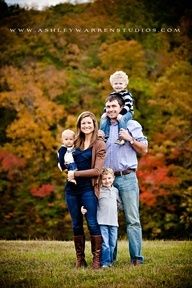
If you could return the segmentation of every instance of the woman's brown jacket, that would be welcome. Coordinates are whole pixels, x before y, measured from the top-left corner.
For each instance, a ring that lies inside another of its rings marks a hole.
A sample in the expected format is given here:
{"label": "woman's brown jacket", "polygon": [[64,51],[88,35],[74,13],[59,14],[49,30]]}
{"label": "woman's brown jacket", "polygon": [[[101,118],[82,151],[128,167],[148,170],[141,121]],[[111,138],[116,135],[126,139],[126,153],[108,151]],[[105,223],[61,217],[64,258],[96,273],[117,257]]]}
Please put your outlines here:
{"label": "woman's brown jacket", "polygon": [[106,147],[105,142],[101,139],[97,139],[94,143],[92,147],[92,156],[91,169],[79,171],[75,171],[74,176],[77,177],[91,177],[92,179],[92,184],[94,188],[95,193],[98,198],[99,194],[99,176],[101,175],[103,167],[104,167],[104,160],[106,152]]}

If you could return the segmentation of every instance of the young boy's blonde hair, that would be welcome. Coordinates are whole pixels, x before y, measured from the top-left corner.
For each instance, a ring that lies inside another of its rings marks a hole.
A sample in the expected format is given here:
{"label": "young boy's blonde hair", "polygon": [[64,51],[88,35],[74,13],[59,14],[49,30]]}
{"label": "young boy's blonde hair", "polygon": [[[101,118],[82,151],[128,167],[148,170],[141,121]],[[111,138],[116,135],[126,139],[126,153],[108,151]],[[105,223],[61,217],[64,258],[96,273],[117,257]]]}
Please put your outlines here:
{"label": "young boy's blonde hair", "polygon": [[118,79],[122,79],[123,81],[126,85],[127,86],[129,82],[128,76],[125,72],[121,71],[117,71],[111,75],[109,79],[112,86],[115,80],[116,81]]}
{"label": "young boy's blonde hair", "polygon": [[101,179],[103,175],[111,174],[114,178],[114,173],[113,169],[109,168],[104,168],[102,172],[101,177]]}
{"label": "young boy's blonde hair", "polygon": [[99,184],[98,182],[100,188],[102,185],[102,177],[105,175],[110,174],[114,177],[112,178],[115,178],[113,169],[109,168],[103,168],[102,172],[99,178]]}

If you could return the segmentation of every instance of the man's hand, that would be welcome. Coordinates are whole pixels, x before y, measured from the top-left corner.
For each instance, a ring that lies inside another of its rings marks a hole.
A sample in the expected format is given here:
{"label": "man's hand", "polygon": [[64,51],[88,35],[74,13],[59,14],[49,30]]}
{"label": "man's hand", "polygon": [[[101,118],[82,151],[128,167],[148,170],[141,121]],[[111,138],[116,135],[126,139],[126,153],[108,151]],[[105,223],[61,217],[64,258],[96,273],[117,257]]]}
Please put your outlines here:
{"label": "man's hand", "polygon": [[[129,132],[125,129],[121,128],[119,133],[119,137],[122,137],[120,138],[126,141],[129,141],[130,143],[130,144],[134,150],[138,153],[142,155],[145,155],[147,153],[148,149],[148,147],[146,143],[143,143],[138,141],[131,136]],[[131,143],[132,142],[134,143]]]}
{"label": "man's hand", "polygon": [[121,128],[119,133],[119,137],[124,140],[129,141],[131,141],[133,138],[128,131],[128,130]]}

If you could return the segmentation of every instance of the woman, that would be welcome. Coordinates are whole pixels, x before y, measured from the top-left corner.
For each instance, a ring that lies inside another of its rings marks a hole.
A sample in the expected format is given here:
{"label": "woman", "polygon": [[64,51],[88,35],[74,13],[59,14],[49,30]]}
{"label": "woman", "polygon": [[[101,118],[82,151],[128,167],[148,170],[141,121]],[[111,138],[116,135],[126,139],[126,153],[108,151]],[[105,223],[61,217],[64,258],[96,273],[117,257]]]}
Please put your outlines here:
{"label": "woman", "polygon": [[[87,111],[80,114],[77,121],[77,134],[74,145],[75,146],[74,159],[78,170],[74,171],[68,171],[68,181],[65,189],[68,208],[72,219],[75,247],[77,260],[76,261],[76,267],[86,267],[87,265],[84,252],[85,246],[85,239],[83,227],[83,216],[81,212],[81,206],[84,206],[88,210],[85,216],[91,237],[91,249],[93,256],[93,260],[92,267],[96,269],[100,267],[100,262],[102,239],[99,226],[97,220],[97,199],[99,191],[98,179],[101,173],[104,164],[105,150],[105,144],[103,140],[98,137],[98,126],[96,118],[94,114],[88,111]],[[69,181],[76,180],[76,185]]]}

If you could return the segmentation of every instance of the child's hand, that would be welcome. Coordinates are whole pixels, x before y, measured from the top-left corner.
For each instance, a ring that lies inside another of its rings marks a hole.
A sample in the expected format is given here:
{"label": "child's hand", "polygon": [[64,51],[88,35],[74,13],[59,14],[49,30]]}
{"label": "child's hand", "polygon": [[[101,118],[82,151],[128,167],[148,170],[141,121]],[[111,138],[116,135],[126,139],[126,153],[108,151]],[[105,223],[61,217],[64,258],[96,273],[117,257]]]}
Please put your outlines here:
{"label": "child's hand", "polygon": [[117,120],[121,120],[122,116],[123,115],[119,114],[118,113]]}
{"label": "child's hand", "polygon": [[81,208],[81,212],[84,216],[87,212],[87,208],[86,210],[84,207],[83,205]]}
{"label": "child's hand", "polygon": [[105,113],[103,113],[101,117],[102,119],[107,117],[107,114]]}

